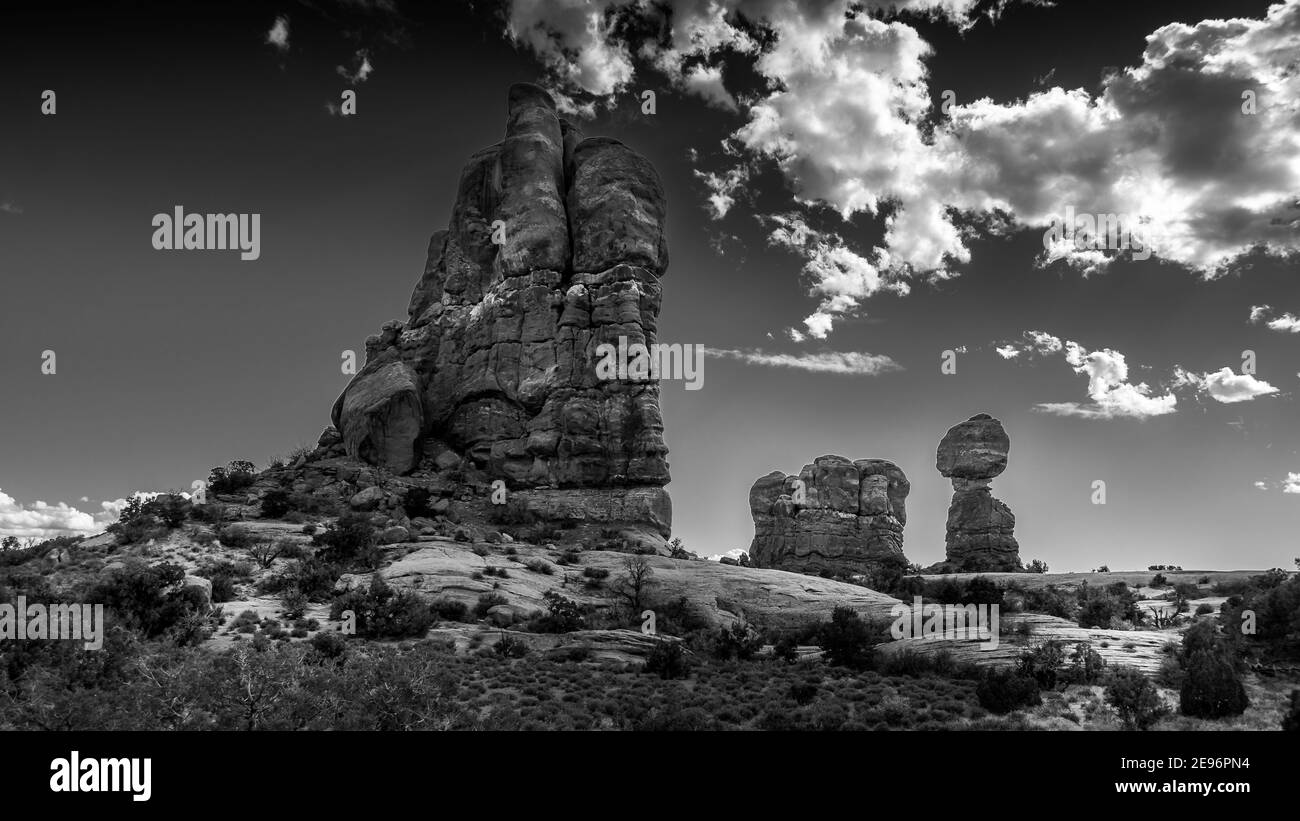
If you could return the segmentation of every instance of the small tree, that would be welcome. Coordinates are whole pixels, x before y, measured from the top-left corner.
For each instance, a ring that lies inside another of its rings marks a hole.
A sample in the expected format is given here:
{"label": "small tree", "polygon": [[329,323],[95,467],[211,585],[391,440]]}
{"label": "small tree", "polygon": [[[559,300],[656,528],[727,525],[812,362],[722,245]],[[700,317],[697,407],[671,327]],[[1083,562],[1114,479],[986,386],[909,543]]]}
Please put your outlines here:
{"label": "small tree", "polygon": [[1106,700],[1116,711],[1122,722],[1130,729],[1146,730],[1170,712],[1160,697],[1158,692],[1148,679],[1141,673],[1127,667],[1116,672],[1111,683],[1106,690]]}
{"label": "small tree", "polygon": [[869,666],[872,659],[872,636],[870,626],[861,620],[858,614],[849,607],[841,606],[833,610],[830,622],[822,626],[819,632],[819,642],[829,663],[860,669]]}
{"label": "small tree", "polygon": [[249,554],[261,569],[268,569],[282,552],[282,545],[267,538],[254,542],[248,549]]}
{"label": "small tree", "polygon": [[628,555],[622,562],[624,573],[617,577],[611,585],[611,590],[615,595],[624,600],[631,612],[635,615],[640,613],[646,603],[648,590],[655,584],[653,577],[654,571],[646,555]]}
{"label": "small tree", "polygon": [[1049,572],[1049,567],[1046,563],[1039,559],[1035,559],[1026,568],[1027,572],[1045,574]]}

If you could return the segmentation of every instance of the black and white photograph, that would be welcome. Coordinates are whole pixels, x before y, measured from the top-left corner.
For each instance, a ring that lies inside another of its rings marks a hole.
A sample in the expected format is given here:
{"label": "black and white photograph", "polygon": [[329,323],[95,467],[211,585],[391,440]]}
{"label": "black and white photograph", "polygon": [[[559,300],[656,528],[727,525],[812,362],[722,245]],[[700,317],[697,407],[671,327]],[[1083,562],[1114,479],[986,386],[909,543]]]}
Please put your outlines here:
{"label": "black and white photograph", "polygon": [[[1288,790],[1300,703],[1300,0],[446,0],[15,2],[0,6],[0,759],[42,806],[156,807],[177,795],[182,762],[228,778],[321,779],[299,756],[417,759],[464,745],[498,773],[559,767],[566,776],[643,756],[762,792],[823,757],[854,758],[909,791],[943,779],[889,762],[887,749],[966,749],[950,767],[987,766],[1048,796],[1134,804],[1125,792],[1187,796],[1212,813]],[[404,792],[422,777],[414,768],[391,782]]]}

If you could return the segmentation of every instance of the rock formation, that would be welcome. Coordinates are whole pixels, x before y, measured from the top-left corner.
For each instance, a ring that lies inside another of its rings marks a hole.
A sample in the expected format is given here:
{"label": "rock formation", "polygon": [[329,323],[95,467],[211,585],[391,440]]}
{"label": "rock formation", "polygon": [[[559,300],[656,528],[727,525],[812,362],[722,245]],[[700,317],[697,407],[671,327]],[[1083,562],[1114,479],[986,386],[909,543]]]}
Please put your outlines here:
{"label": "rock formation", "polygon": [[1015,518],[1008,506],[991,494],[990,482],[1007,468],[1010,440],[1000,421],[983,412],[952,427],[940,442],[936,456],[936,467],[943,476],[952,480],[954,493],[947,520],[946,560],[935,568],[947,572],[980,571],[1013,571],[1021,569],[1018,545],[1013,534]]}
{"label": "rock formation", "polygon": [[905,501],[911,486],[901,469],[891,462],[879,459],[854,460],[832,455],[820,457],[794,477],[775,471],[757,480],[750,491],[750,505],[756,531],[749,553],[753,566],[806,573],[845,576],[868,573],[884,559],[904,560],[902,545],[906,516]]}
{"label": "rock formation", "polygon": [[669,533],[672,512],[665,486],[669,476],[656,381],[598,380],[595,367],[599,344],[654,343],[667,257],[664,192],[656,171],[647,160],[612,138],[584,138],[575,126],[557,116],[554,100],[536,85],[518,84],[510,88],[505,140],[473,155],[462,173],[448,228],[432,234],[424,273],[413,292],[406,321],[392,320],[366,341],[366,362],[333,406],[332,420],[347,454],[394,475],[438,474],[463,483],[467,474],[481,487],[503,479],[515,501],[543,520],[626,529],[659,545]]}

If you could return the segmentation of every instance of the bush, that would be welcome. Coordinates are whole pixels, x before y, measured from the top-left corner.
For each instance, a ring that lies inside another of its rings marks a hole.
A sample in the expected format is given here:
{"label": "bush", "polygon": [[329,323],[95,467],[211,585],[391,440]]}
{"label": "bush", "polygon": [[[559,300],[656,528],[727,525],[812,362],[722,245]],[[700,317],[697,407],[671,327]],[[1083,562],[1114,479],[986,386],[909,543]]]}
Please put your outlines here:
{"label": "bush", "polygon": [[183,624],[191,614],[204,615],[207,609],[204,593],[194,587],[180,587],[186,572],[177,565],[165,563],[151,567],[140,564],[130,564],[112,573],[91,590],[85,601],[104,604],[105,608],[115,613],[125,626],[138,631],[150,638],[158,637]]}
{"label": "bush", "polygon": [[497,655],[504,658],[521,658],[529,654],[529,646],[521,639],[508,633],[503,632],[494,649]]}
{"label": "bush", "polygon": [[368,517],[362,514],[347,513],[335,522],[327,524],[324,530],[313,535],[312,544],[325,548],[319,553],[325,561],[346,566],[356,566],[373,569],[379,563],[380,553],[377,547],[378,535]]}
{"label": "bush", "polygon": [[1044,574],[1049,572],[1049,567],[1043,560],[1035,559],[1025,568],[1027,572]]}
{"label": "bush", "polygon": [[597,580],[603,580],[609,577],[610,573],[608,569],[596,567],[585,567],[583,571],[583,576],[588,579]]}
{"label": "bush", "polygon": [[1209,614],[1214,612],[1213,606],[1207,603],[1200,603],[1195,610],[1195,615],[1199,616]]}
{"label": "bush", "polygon": [[1078,642],[1070,655],[1071,663],[1068,673],[1069,678],[1073,683],[1090,685],[1100,682],[1106,674],[1106,661],[1099,653],[1094,650],[1089,642]]}
{"label": "bush", "polygon": [[235,493],[252,485],[255,479],[255,467],[252,463],[245,461],[231,461],[226,468],[216,467],[211,470],[207,483],[207,489],[215,494],[230,494]]}
{"label": "bush", "polygon": [[260,514],[262,518],[281,518],[292,509],[289,490],[282,488],[275,488],[264,493],[261,499]]}
{"label": "bush", "polygon": [[313,556],[302,560],[290,562],[276,574],[265,578],[258,584],[258,592],[266,594],[274,594],[281,593],[292,587],[296,587],[311,601],[328,601],[333,594],[334,586],[341,573],[338,567],[322,560],[318,557]]}
{"label": "bush", "polygon": [[554,567],[547,561],[540,559],[533,559],[524,564],[530,570],[545,575],[553,575],[555,572]]}
{"label": "bush", "polygon": [[435,617],[428,605],[424,604],[418,595],[410,591],[395,592],[377,572],[372,576],[368,587],[364,590],[355,589],[335,598],[331,608],[331,619],[339,619],[345,610],[354,611],[356,617],[357,635],[370,638],[402,638],[423,637],[433,622]]}
{"label": "bush", "polygon": [[478,618],[482,618],[486,616],[488,611],[493,607],[500,605],[508,604],[508,600],[505,596],[495,593],[484,593],[479,596],[473,612]]}
{"label": "bush", "polygon": [[233,600],[235,596],[235,583],[249,580],[252,575],[252,568],[246,563],[236,563],[226,560],[204,562],[196,571],[196,575],[208,579],[212,582],[211,601],[215,603],[221,603]]}
{"label": "bush", "polygon": [[1241,714],[1250,703],[1239,675],[1239,668],[1234,647],[1208,620],[1197,623],[1184,634],[1182,653],[1184,672],[1180,693],[1180,710],[1185,715],[1212,719]]}
{"label": "bush", "polygon": [[665,680],[686,678],[689,674],[689,664],[686,658],[684,649],[679,641],[666,639],[658,639],[648,654],[643,672],[656,675]]}
{"label": "bush", "polygon": [[223,546],[232,549],[249,549],[259,542],[250,529],[243,525],[231,524],[218,527],[215,531],[216,536]]}
{"label": "bush", "polygon": [[775,643],[773,651],[773,658],[776,660],[792,663],[796,661],[798,656],[797,649],[797,644],[795,640],[792,636],[784,636]]}
{"label": "bush", "polygon": [[1020,673],[1035,680],[1040,689],[1049,690],[1056,688],[1059,672],[1064,663],[1065,657],[1063,645],[1059,641],[1050,640],[1021,655],[1018,667]]}
{"label": "bush", "polygon": [[532,631],[543,633],[565,633],[583,629],[584,623],[581,607],[575,602],[553,591],[547,591],[543,597],[547,610],[546,614],[533,619],[529,626]]}
{"label": "bush", "polygon": [[1155,588],[1161,588],[1167,586],[1168,582],[1166,577],[1161,573],[1157,573],[1152,579],[1149,586]]}
{"label": "bush", "polygon": [[325,659],[338,659],[345,655],[348,649],[346,640],[339,634],[335,632],[320,632],[311,637],[309,643],[313,651]]}
{"label": "bush", "polygon": [[1124,667],[1116,672],[1105,692],[1106,701],[1112,706],[1125,726],[1130,729],[1147,730],[1168,713],[1168,709],[1164,704],[1156,689],[1143,673]]}
{"label": "bush", "polygon": [[819,643],[829,663],[857,669],[863,669],[869,666],[872,660],[873,630],[867,623],[861,620],[856,612],[850,608],[841,606],[834,609],[831,620],[822,629],[819,636]]}
{"label": "bush", "polygon": [[434,613],[441,619],[449,621],[465,622],[469,609],[465,603],[457,600],[444,597],[440,597],[433,602],[431,606]]}
{"label": "bush", "polygon": [[990,712],[1001,715],[1023,707],[1041,705],[1038,682],[1034,678],[1009,669],[990,670],[980,681],[975,691],[980,705]]}

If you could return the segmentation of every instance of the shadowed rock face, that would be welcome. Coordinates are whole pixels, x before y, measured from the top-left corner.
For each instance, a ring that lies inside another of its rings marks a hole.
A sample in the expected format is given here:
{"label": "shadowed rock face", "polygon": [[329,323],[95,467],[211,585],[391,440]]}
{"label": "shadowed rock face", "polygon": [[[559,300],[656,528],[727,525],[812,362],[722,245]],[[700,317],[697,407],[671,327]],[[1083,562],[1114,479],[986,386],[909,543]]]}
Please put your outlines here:
{"label": "shadowed rock face", "polygon": [[[465,463],[490,481],[502,478],[512,490],[549,489],[547,504],[564,504],[582,521],[585,490],[592,490],[588,521],[640,525],[661,537],[668,535],[672,512],[664,486],[669,476],[656,381],[598,381],[596,349],[603,343],[654,343],[668,253],[664,232],[666,209],[661,181],[649,162],[617,141],[605,138],[585,139],[573,125],[559,118],[550,95],[534,85],[518,84],[510,89],[505,140],[472,156],[462,173],[448,228],[433,235],[423,276],[413,291],[406,321],[391,321],[366,341],[366,363],[335,403],[332,416],[348,455],[400,475]],[[612,498],[619,488],[636,489],[626,500]]]}
{"label": "shadowed rock face", "polygon": [[905,501],[911,486],[902,471],[891,462],[877,459],[850,460],[839,456],[822,456],[793,477],[776,471],[758,479],[750,491],[750,505],[756,531],[749,558],[755,566],[813,574],[854,575],[868,572],[884,558],[902,559],[903,528],[906,522]]}
{"label": "shadowed rock face", "polygon": [[978,414],[950,429],[938,445],[935,464],[943,476],[952,480],[954,494],[948,514],[945,568],[952,571],[1008,571],[1021,569],[1018,545],[1013,535],[1015,517],[1005,504],[991,495],[990,482],[1007,468],[1010,440],[1000,421],[987,414]]}

